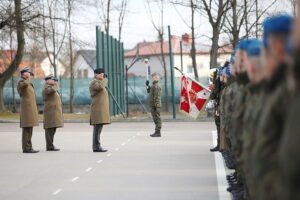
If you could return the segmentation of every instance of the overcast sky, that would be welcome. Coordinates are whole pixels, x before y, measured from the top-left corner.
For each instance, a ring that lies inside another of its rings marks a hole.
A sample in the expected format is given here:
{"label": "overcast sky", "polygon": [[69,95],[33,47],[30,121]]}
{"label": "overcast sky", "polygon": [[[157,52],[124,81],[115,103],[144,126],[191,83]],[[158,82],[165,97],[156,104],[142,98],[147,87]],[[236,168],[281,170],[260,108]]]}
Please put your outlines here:
{"label": "overcast sky", "polygon": [[[129,0],[128,11],[125,20],[122,35],[122,40],[126,49],[131,49],[139,42],[144,40],[149,41],[154,41],[157,37],[157,33],[152,25],[150,16],[146,8],[146,0]],[[95,44],[95,26],[99,25],[103,27],[99,19],[99,15],[96,8],[92,6],[83,5],[76,8],[73,14],[72,19],[74,26],[73,30],[75,38],[90,44],[87,46],[81,46],[77,48],[93,48]],[[190,14],[190,9],[179,6],[175,7],[167,2],[165,5],[165,32],[167,36],[167,25],[171,26],[172,34],[179,36],[185,33],[190,33],[190,30],[183,21],[184,18],[189,24]],[[196,14],[195,26],[196,25],[197,42],[209,44],[210,26],[205,16],[200,16],[200,14]],[[291,12],[289,4],[289,0],[278,0],[278,3],[273,6],[271,12]],[[112,13],[110,32],[114,37],[118,38],[118,26],[115,13]],[[151,8],[154,18],[159,16],[159,11],[156,5],[154,3]],[[261,0],[265,4],[270,4],[274,0]],[[119,0],[111,0],[116,3],[121,1]]]}

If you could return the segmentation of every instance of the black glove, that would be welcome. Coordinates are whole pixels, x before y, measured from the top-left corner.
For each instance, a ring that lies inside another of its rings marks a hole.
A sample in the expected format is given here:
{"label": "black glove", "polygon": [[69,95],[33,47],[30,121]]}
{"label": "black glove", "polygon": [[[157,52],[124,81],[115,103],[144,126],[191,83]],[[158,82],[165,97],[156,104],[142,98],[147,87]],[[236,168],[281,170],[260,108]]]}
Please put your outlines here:
{"label": "black glove", "polygon": [[146,86],[149,86],[149,81],[147,80],[146,82]]}
{"label": "black glove", "polygon": [[157,110],[156,107],[152,107],[155,112]]}

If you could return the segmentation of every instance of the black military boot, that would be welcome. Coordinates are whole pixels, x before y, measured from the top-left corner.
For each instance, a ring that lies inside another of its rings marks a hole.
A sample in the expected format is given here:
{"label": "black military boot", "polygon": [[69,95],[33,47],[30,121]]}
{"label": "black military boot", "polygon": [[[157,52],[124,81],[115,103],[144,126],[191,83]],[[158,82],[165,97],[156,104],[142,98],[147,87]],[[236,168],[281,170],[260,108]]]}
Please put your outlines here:
{"label": "black military boot", "polygon": [[160,132],[156,132],[150,135],[152,137],[161,137],[161,133]]}
{"label": "black military boot", "polygon": [[108,150],[103,149],[100,145],[99,148],[93,150],[93,152],[107,152]]}
{"label": "black military boot", "polygon": [[217,146],[215,147],[210,149],[211,152],[215,152],[219,151],[219,147]]}

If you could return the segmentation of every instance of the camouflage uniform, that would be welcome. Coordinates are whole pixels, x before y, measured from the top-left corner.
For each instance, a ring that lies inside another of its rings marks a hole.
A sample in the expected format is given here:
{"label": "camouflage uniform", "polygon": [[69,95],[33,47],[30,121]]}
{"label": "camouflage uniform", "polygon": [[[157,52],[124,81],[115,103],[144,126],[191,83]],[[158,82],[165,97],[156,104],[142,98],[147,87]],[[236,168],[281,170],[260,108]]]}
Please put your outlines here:
{"label": "camouflage uniform", "polygon": [[287,105],[289,96],[286,83],[284,78],[286,67],[285,65],[280,65],[271,80],[267,84],[267,86],[264,92],[264,96],[266,103],[264,105],[258,125],[255,144],[253,148],[253,175],[255,186],[255,195],[254,199],[260,200],[271,199],[277,199],[276,192],[278,189],[278,174],[279,170],[278,166],[278,153],[279,143],[282,135],[283,127],[286,118],[285,107]]}
{"label": "camouflage uniform", "polygon": [[162,124],[160,115],[161,101],[162,91],[160,86],[159,81],[154,81],[152,86],[148,91],[149,95],[148,98],[148,103],[151,110],[152,117],[155,124],[155,133],[160,133],[161,131]]}

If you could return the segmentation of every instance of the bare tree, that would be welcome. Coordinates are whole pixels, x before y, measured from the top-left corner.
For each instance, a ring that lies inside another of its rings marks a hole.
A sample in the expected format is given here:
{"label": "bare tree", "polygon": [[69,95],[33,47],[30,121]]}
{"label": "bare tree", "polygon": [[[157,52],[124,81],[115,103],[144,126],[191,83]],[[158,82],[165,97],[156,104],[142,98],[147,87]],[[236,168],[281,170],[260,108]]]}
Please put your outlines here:
{"label": "bare tree", "polygon": [[111,7],[112,0],[95,0],[95,5],[98,11],[99,16],[101,21],[104,26],[104,31],[108,34],[109,34],[110,28],[110,23],[111,21],[110,16],[112,9],[112,5]]}
{"label": "bare tree", "polygon": [[[187,1],[181,0],[180,1],[176,0],[177,1],[169,1],[174,5],[178,5],[190,8],[191,14],[191,20],[190,24],[188,23],[181,17],[186,25],[191,29],[192,41],[190,54],[191,56],[194,73],[196,80],[200,79],[199,78],[197,66],[196,57],[196,51],[195,32],[195,15],[197,8],[197,0],[191,0]],[[180,16],[181,16],[179,12],[177,12]]]}
{"label": "bare tree", "polygon": [[118,40],[121,41],[122,27],[123,29],[124,19],[127,12],[127,8],[128,2],[130,0],[122,0],[121,4],[118,7],[119,12],[118,21]]}
{"label": "bare tree", "polygon": [[11,78],[21,62],[23,55],[25,43],[24,32],[24,22],[22,18],[22,4],[21,0],[14,0],[14,13],[10,13],[15,17],[12,19],[7,20],[9,18],[13,16],[11,15],[7,17],[5,21],[1,21],[0,24],[2,24],[2,27],[0,26],[1,29],[11,24],[13,20],[14,22],[17,38],[17,49],[16,54],[12,62],[6,70],[6,71],[1,74],[0,75],[0,110],[2,111],[6,109],[4,104],[3,93],[3,89],[6,82]]}
{"label": "bare tree", "polygon": [[165,111],[168,111],[168,84],[167,86],[168,80],[168,76],[166,62],[165,58],[164,45],[163,47],[164,41],[164,4],[165,4],[164,0],[157,0],[151,1],[157,5],[159,10],[160,14],[158,21],[158,23],[155,23],[155,20],[152,14],[152,11],[150,3],[151,3],[150,0],[147,0],[147,9],[149,13],[152,25],[157,32],[160,45],[160,57],[158,57],[159,60],[163,68],[164,72],[164,80],[165,100]]}
{"label": "bare tree", "polygon": [[210,53],[210,67],[212,68],[217,66],[217,61],[219,45],[219,41],[221,29],[222,29],[225,21],[225,17],[227,13],[227,12],[230,8],[230,0],[214,0],[216,1],[210,0],[199,0],[201,1],[203,5],[200,10],[201,11],[208,17],[208,20],[212,28],[212,36],[211,41],[212,43]]}
{"label": "bare tree", "polygon": [[[46,53],[51,64],[54,70],[54,76],[58,76],[57,69],[57,64],[58,56],[64,43],[67,31],[67,26],[68,24],[66,19],[68,14],[65,13],[66,8],[65,10],[66,5],[64,0],[44,0],[46,1],[45,6],[43,2],[42,1],[43,19],[43,36]],[[63,32],[61,33],[60,31],[62,28]]]}
{"label": "bare tree", "polygon": [[234,48],[238,43],[241,38],[246,38],[253,37],[260,38],[262,30],[261,27],[262,21],[267,14],[267,11],[275,4],[277,0],[273,0],[272,2],[268,4],[264,3],[265,7],[264,7],[258,3],[258,0],[253,1],[247,0],[231,0],[230,3],[231,4],[230,8],[231,12],[228,12],[226,16],[225,15],[226,20],[223,29],[230,39],[230,43]]}

